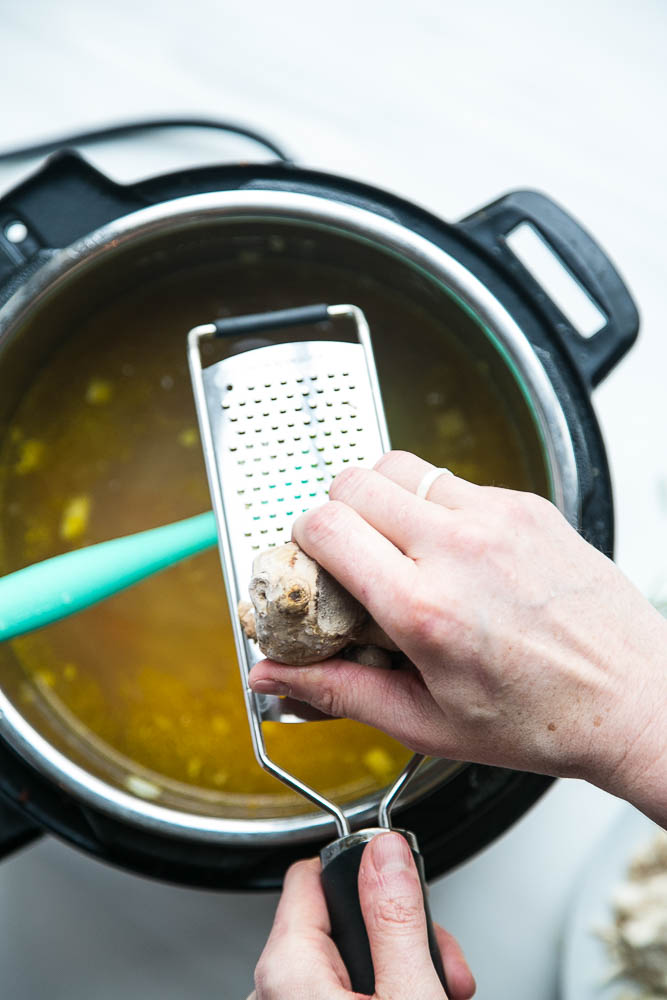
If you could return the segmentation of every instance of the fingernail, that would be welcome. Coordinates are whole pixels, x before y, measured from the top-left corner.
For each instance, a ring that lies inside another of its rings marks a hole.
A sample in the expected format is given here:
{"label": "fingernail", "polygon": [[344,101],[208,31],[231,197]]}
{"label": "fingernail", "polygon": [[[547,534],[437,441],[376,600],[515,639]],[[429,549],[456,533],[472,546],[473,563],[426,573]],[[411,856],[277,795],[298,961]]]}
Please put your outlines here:
{"label": "fingernail", "polygon": [[378,870],[385,874],[406,870],[411,864],[411,854],[408,844],[400,834],[389,833],[376,836],[372,842],[374,864]]}
{"label": "fingernail", "polygon": [[253,691],[262,694],[269,694],[281,696],[287,696],[291,693],[291,689],[289,685],[281,681],[270,678],[262,678],[253,682],[251,686]]}

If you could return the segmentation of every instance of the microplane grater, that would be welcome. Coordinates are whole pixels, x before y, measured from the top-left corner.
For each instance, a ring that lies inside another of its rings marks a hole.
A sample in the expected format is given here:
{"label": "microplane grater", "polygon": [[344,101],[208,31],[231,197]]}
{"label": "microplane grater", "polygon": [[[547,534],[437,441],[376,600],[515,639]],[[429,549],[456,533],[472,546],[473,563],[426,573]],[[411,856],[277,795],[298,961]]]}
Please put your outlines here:
{"label": "microplane grater", "polygon": [[[290,540],[292,523],[303,512],[326,501],[332,478],[348,465],[372,466],[390,446],[368,326],[362,310],[352,305],[302,307],[291,310],[222,319],[189,331],[189,358],[209,482],[218,531],[222,564],[242,675],[246,687],[248,670],[262,655],[256,644],[247,638],[238,624],[237,602],[247,600],[253,560],[262,551]],[[200,346],[202,340],[342,319],[354,321],[357,341],[307,340],[256,347],[202,368]],[[291,713],[284,712],[279,699],[264,697],[260,706],[261,716],[298,721]]]}
{"label": "microplane grater", "polygon": [[[367,320],[359,306],[347,305],[318,305],[222,319],[193,328],[188,335],[188,357],[208,479],[217,528],[221,560],[253,746],[259,765],[331,814],[341,835],[351,832],[344,810],[272,761],[267,753],[262,728],[262,721],[304,722],[281,698],[253,693],[247,675],[262,654],[257,645],[246,637],[238,618],[238,601],[247,599],[254,557],[263,549],[289,541],[294,517],[327,499],[331,479],[348,464],[372,465],[390,446]],[[326,322],[342,318],[355,322],[357,342],[320,340],[292,342],[255,347],[202,368],[201,341]],[[391,807],[424,758],[416,753],[386,793],[378,809],[381,828],[389,828]]]}
{"label": "microplane grater", "polygon": [[[261,767],[331,815],[339,836],[321,850],[322,880],[333,935],[356,992],[374,993],[374,973],[370,947],[358,897],[359,866],[366,843],[392,828],[391,813],[395,802],[421,764],[424,756],[415,753],[381,798],[377,826],[353,832],[344,809],[275,763],[267,752],[261,725],[264,720],[305,721],[288,713],[281,699],[255,695],[248,683],[249,668],[262,654],[241,629],[237,609],[239,600],[246,597],[254,557],[262,550],[290,540],[293,518],[327,499],[331,479],[348,464],[371,465],[390,447],[367,322],[362,311],[354,305],[321,305],[218,320],[191,330],[188,337],[190,368],[229,604],[254,752]],[[357,341],[303,341],[257,347],[202,368],[200,349],[201,340],[330,321],[348,316],[356,325]],[[400,831],[411,849],[422,886],[430,949],[436,972],[446,989],[445,975],[428,908],[423,862],[413,833]]]}

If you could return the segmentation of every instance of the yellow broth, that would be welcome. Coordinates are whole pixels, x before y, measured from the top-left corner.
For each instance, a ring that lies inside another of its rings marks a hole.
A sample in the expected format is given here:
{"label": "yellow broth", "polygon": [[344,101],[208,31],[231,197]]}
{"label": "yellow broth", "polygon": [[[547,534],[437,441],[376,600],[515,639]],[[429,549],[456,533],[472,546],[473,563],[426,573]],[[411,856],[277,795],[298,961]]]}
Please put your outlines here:
{"label": "yellow broth", "polygon": [[[471,355],[441,322],[386,286],[330,267],[309,267],[307,281],[292,262],[276,260],[269,265],[248,256],[235,267],[191,269],[106,302],[74,326],[34,376],[5,431],[2,446],[2,568],[3,573],[68,550],[197,514],[210,506],[185,355],[185,334],[191,326],[219,315],[319,301],[353,301],[365,308],[371,325],[392,442],[477,481],[545,491],[527,459],[524,437],[498,390],[486,360]],[[120,773],[141,777],[127,786],[139,794],[156,795],[155,787],[204,797],[224,814],[225,803],[289,805],[295,797],[256,765],[249,738],[218,555],[209,550],[77,615],[13,642],[11,647],[27,676],[23,698],[43,700],[72,745],[109,758]],[[348,801],[383,787],[406,760],[408,751],[384,735],[352,721],[265,726],[269,750],[281,764],[320,789]]]}

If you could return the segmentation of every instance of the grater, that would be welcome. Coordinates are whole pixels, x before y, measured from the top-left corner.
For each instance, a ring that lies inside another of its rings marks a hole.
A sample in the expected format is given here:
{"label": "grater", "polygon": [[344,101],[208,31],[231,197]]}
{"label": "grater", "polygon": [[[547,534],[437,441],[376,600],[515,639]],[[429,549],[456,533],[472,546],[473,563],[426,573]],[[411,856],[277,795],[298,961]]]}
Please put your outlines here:
{"label": "grater", "polygon": [[[237,611],[239,600],[246,600],[254,557],[262,551],[291,540],[291,523],[303,512],[326,501],[332,479],[347,465],[372,466],[390,446],[368,325],[363,310],[352,304],[306,306],[264,313],[223,318],[191,329],[188,335],[189,364],[213,508],[217,525],[220,555],[255,756],[265,770],[333,816],[339,837],[321,851],[323,885],[332,922],[332,933],[350,973],[353,989],[372,994],[374,981],[372,961],[357,892],[357,873],[365,845],[377,834],[391,829],[391,808],[424,758],[416,753],[380,801],[377,827],[352,832],[344,810],[269,759],[262,731],[262,721],[303,722],[280,698],[253,693],[248,682],[249,669],[264,655],[242,630]],[[268,344],[256,334],[348,320],[354,326],[355,340],[304,340]],[[248,336],[247,349],[204,367],[200,347],[204,340]],[[444,972],[429,916],[429,938],[434,964],[444,984]],[[400,831],[409,843],[425,888],[423,864],[413,833]]]}

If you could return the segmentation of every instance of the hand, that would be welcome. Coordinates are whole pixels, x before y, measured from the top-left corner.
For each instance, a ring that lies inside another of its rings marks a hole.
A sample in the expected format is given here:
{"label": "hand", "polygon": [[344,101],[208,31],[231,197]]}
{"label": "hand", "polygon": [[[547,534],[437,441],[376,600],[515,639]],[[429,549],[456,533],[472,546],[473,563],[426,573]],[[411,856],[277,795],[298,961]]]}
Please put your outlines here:
{"label": "hand", "polygon": [[662,822],[667,821],[667,785],[664,710],[667,703],[667,623],[608,559],[583,540],[550,502],[530,494],[474,485],[447,473],[436,480],[424,501],[415,495],[429,464],[405,452],[386,454],[373,470],[347,469],[332,483],[330,502],[301,516],[294,525],[293,539],[357,597],[410,660],[414,667],[390,672],[337,660],[295,669],[265,661],[255,666],[250,679],[255,691],[289,694],[332,716],[348,716],[381,728],[412,748],[432,755],[588,779],[630,800]]}
{"label": "hand", "polygon": [[[365,848],[359,872],[360,901],[369,937],[376,981],[375,1000],[447,1000],[436,974],[429,954],[421,887],[412,856],[404,839],[397,833],[377,835]],[[248,1000],[353,1000],[362,996],[351,991],[349,978],[341,957],[331,938],[327,908],[320,882],[320,862],[316,858],[293,865],[288,872],[272,930],[255,972],[255,991]],[[448,981],[451,1000],[468,1000],[475,992],[475,983],[457,942],[436,924],[435,929]]]}

